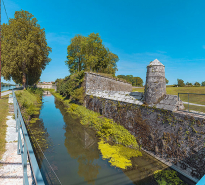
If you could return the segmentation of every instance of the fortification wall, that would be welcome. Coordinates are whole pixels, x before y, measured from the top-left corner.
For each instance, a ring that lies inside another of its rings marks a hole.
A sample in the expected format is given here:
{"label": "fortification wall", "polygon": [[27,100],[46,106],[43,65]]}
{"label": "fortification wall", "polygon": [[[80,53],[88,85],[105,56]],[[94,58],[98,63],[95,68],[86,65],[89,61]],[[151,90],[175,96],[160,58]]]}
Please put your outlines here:
{"label": "fortification wall", "polygon": [[85,73],[85,84],[86,92],[88,89],[93,90],[99,90],[116,91],[126,91],[131,92],[132,90],[132,85],[128,83],[126,83],[122,81],[118,81],[114,79],[107,77],[102,76],[94,73]]}
{"label": "fortification wall", "polygon": [[188,174],[187,176],[196,182],[204,175],[205,157],[204,138],[205,140],[205,117],[197,115],[184,113],[179,111],[177,112],[141,105],[124,102],[98,97],[89,96],[87,95],[85,99],[85,104],[88,109],[98,112],[108,118],[112,118],[116,122],[122,125],[127,129],[135,136],[139,144],[144,149],[168,164],[182,173]]}

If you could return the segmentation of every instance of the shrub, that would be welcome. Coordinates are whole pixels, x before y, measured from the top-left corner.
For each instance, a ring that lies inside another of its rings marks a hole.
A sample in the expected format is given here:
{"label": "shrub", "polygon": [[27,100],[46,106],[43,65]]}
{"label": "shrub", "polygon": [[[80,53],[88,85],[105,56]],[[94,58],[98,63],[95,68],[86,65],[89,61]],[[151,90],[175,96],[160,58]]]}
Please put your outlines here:
{"label": "shrub", "polygon": [[84,99],[84,90],[81,86],[84,80],[84,71],[83,71],[76,73],[64,78],[65,79],[58,79],[56,80],[57,84],[57,92],[65,98],[70,99],[72,103],[73,102],[77,103],[82,104]]}
{"label": "shrub", "polygon": [[154,172],[154,177],[158,184],[161,185],[184,185],[185,183],[177,176],[177,172],[173,170],[168,169],[160,171],[158,170]]}

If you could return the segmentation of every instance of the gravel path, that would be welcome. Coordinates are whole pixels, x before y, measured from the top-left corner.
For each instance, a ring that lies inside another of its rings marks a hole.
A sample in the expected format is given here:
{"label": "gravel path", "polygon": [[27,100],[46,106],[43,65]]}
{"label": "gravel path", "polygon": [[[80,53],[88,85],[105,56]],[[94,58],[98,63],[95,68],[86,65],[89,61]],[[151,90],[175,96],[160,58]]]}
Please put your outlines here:
{"label": "gravel path", "polygon": [[[22,185],[23,183],[23,172],[21,155],[17,155],[17,135],[18,137],[16,130],[16,121],[12,118],[13,116],[13,109],[11,108],[9,112],[9,116],[7,116],[7,120],[6,124],[8,125],[6,135],[6,151],[0,161],[1,166],[0,167],[0,185]],[[28,164],[27,169],[27,173],[29,177],[29,183],[30,185],[32,180],[31,177],[30,166]],[[13,105],[13,99],[12,95],[9,95],[9,99],[8,103],[12,104],[10,107]],[[8,94],[12,92],[6,91],[3,96]]]}
{"label": "gravel path", "polygon": [[13,92],[10,90],[9,91],[3,92],[1,92],[1,96],[4,96],[9,94]]}

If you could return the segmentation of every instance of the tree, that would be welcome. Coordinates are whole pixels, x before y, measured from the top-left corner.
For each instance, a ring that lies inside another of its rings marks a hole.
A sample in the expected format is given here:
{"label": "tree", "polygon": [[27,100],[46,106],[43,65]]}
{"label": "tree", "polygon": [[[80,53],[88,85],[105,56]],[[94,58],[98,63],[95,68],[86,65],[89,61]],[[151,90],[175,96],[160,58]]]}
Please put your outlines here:
{"label": "tree", "polygon": [[75,37],[71,39],[71,43],[67,48],[67,50],[68,54],[66,63],[68,66],[70,70],[71,75],[72,74],[76,72],[78,72],[85,69],[85,64],[86,62],[83,49],[83,45],[85,42],[85,37],[84,37],[80,35],[76,35]]}
{"label": "tree", "polygon": [[194,85],[195,86],[200,86],[200,83],[199,82],[195,82]]}
{"label": "tree", "polygon": [[71,43],[67,48],[67,60],[65,61],[66,65],[68,65],[70,73],[72,74],[78,72],[82,71],[80,70],[99,72],[106,73],[114,75],[117,70],[116,61],[117,63],[119,59],[117,55],[110,52],[108,48],[104,48],[106,47],[102,44],[102,40],[99,35],[99,34],[92,33],[87,37],[85,37],[81,35],[77,35],[73,38],[71,39]]}
{"label": "tree", "polygon": [[143,80],[139,77],[133,77],[133,75],[125,75],[127,76],[123,75],[118,75],[117,78],[125,79],[126,81],[132,84],[132,86],[141,86],[139,87],[143,86]]}
{"label": "tree", "polygon": [[193,86],[192,83],[187,82],[186,85],[187,86]]}
{"label": "tree", "polygon": [[177,79],[178,83],[177,85],[180,87],[184,87],[185,85],[183,80],[181,79]]}
{"label": "tree", "polygon": [[205,82],[204,80],[201,84],[201,86],[205,86]]}
{"label": "tree", "polygon": [[40,24],[37,24],[37,19],[31,14],[27,11],[22,10],[20,11],[16,11],[13,19],[9,19],[8,24],[3,24],[2,27],[2,74],[5,80],[9,80],[12,78],[15,83],[19,84],[23,84],[25,89],[26,84],[31,85],[37,82],[40,78],[42,71],[51,60],[48,56],[51,51],[51,48],[47,46],[45,35],[45,30],[40,28]]}
{"label": "tree", "polygon": [[133,77],[135,84],[134,86],[138,86],[142,87],[143,85],[143,80],[139,77]]}
{"label": "tree", "polygon": [[165,78],[166,84],[170,83],[168,82],[170,81]]}

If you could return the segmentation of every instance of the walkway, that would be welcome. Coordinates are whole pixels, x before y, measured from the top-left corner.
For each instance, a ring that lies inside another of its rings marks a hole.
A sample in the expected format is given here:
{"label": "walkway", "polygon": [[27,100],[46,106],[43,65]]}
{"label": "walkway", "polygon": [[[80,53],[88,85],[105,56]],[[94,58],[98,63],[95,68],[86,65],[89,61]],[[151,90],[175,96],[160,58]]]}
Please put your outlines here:
{"label": "walkway", "polygon": [[10,89],[9,91],[3,92],[1,92],[1,96],[4,96],[12,93],[12,91]]}
{"label": "walkway", "polygon": [[[11,107],[13,106],[9,106],[10,108],[9,112],[9,116],[7,116],[7,126],[8,124],[6,135],[6,151],[0,161],[0,171],[0,184],[5,185],[22,185],[23,183],[23,172],[21,155],[17,155],[17,137],[16,126],[16,122],[13,118],[13,114],[14,114],[13,110]],[[8,103],[13,104],[13,98],[10,94]],[[12,91],[2,92],[2,96],[12,93]],[[29,179],[29,183],[31,183],[31,175],[32,174],[28,173],[30,177]],[[28,164],[28,166],[28,172],[30,169]]]}

